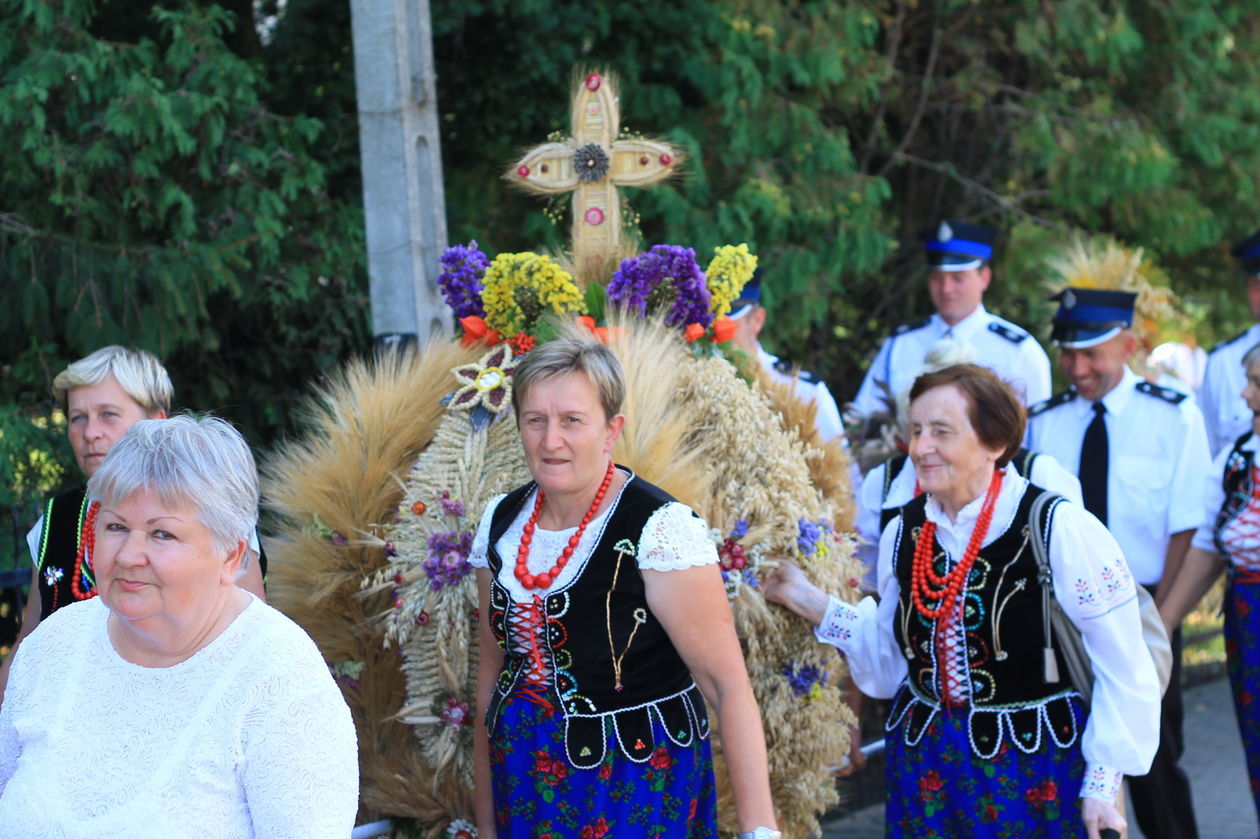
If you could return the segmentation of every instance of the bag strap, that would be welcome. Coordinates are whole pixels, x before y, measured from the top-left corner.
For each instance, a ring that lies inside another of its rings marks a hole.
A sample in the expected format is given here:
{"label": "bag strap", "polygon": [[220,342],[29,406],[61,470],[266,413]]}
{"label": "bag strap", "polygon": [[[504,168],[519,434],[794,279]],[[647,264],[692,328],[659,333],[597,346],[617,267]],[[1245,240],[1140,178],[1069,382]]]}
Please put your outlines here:
{"label": "bag strap", "polygon": [[[1046,683],[1056,683],[1061,681],[1052,641],[1051,614],[1053,592],[1053,583],[1048,553],[1047,541],[1043,536],[1042,519],[1047,507],[1064,499],[1062,496],[1045,490],[1036,498],[1031,506],[1029,524],[1033,554],[1038,570],[1038,581],[1041,587],[1043,622],[1043,678]],[[1052,506],[1046,520],[1053,516]]]}

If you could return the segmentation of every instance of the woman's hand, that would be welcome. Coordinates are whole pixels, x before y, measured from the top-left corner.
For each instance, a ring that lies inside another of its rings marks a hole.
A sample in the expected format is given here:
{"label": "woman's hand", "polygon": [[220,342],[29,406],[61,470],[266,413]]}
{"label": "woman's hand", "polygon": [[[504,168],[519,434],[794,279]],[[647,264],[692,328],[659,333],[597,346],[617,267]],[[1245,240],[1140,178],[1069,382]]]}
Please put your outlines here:
{"label": "woman's hand", "polygon": [[1087,797],[1082,799],[1082,819],[1087,831],[1087,839],[1100,839],[1100,831],[1109,828],[1115,830],[1122,836],[1126,835],[1127,827],[1127,822],[1112,802]]}
{"label": "woman's hand", "polygon": [[825,615],[829,601],[827,595],[811,583],[800,568],[788,560],[778,560],[778,567],[775,572],[762,580],[762,591],[767,600],[781,604],[808,620],[816,626],[821,623]]}

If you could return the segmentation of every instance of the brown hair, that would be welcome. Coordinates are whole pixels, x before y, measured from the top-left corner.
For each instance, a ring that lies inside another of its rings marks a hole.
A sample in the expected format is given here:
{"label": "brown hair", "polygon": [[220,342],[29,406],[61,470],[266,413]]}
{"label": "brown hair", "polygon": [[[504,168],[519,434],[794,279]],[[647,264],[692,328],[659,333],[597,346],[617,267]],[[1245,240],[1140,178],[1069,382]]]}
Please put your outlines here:
{"label": "brown hair", "polygon": [[519,414],[525,395],[534,384],[550,378],[577,372],[583,373],[595,387],[607,420],[620,413],[626,390],[625,377],[621,363],[609,347],[602,343],[571,338],[559,338],[541,345],[528,352],[513,372],[512,404],[519,421]]}
{"label": "brown hair", "polygon": [[1010,386],[989,369],[973,364],[957,364],[918,376],[910,390],[911,403],[926,392],[942,386],[953,385],[963,394],[968,403],[968,418],[979,439],[987,448],[1003,450],[995,464],[999,468],[1004,467],[1018,452],[1022,445],[1026,423],[1026,410],[1014,394]]}

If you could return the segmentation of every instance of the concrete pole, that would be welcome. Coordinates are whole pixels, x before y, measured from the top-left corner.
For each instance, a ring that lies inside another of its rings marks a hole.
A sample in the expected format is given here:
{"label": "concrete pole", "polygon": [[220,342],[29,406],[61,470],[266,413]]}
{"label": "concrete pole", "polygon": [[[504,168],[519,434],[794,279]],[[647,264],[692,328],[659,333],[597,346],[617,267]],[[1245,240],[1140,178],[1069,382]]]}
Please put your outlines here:
{"label": "concrete pole", "polygon": [[432,334],[450,331],[450,316],[437,288],[440,255],[447,242],[429,0],[351,0],[358,113],[373,330],[376,345],[394,347],[419,341],[423,345]]}

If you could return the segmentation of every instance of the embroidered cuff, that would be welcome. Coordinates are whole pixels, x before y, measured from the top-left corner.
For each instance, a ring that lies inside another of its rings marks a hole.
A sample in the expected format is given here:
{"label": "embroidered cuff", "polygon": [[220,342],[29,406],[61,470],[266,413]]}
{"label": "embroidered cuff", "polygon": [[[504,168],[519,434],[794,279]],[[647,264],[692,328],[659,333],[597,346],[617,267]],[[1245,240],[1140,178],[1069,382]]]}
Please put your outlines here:
{"label": "embroidered cuff", "polygon": [[1081,791],[1081,797],[1094,798],[1114,803],[1118,796],[1123,776],[1120,771],[1100,764],[1087,763]]}
{"label": "embroidered cuff", "polygon": [[822,643],[826,643],[839,647],[851,640],[853,636],[853,631],[859,619],[857,611],[851,606],[831,596],[828,603],[828,607],[819,626],[815,628],[814,633],[817,640]]}

